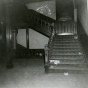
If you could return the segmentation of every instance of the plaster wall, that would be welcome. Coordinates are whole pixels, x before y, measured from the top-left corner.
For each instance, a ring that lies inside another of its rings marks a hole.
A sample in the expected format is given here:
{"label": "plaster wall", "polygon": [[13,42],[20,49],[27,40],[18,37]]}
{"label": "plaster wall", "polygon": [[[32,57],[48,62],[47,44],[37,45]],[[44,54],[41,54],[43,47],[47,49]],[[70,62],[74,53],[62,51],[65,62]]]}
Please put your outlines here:
{"label": "plaster wall", "polygon": [[[78,6],[77,5],[78,14],[78,18],[82,25],[85,30],[85,31],[87,34],[88,36],[88,0],[77,0]],[[79,28],[78,30],[80,30]]]}

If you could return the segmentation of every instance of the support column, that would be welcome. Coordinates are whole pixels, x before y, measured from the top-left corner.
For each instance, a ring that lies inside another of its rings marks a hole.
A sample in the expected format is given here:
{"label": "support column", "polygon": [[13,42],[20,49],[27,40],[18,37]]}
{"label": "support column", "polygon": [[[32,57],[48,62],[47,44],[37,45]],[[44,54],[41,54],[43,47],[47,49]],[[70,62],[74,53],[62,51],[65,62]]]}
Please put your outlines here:
{"label": "support column", "polygon": [[13,60],[16,56],[17,44],[17,29],[14,29],[12,32],[12,49],[13,55],[12,53],[13,56]]}
{"label": "support column", "polygon": [[17,48],[17,30],[14,29],[12,33],[12,37],[13,35],[12,39],[13,41],[12,40],[13,45],[13,49],[16,50]]}
{"label": "support column", "polygon": [[6,18],[6,59],[7,63],[6,64],[6,68],[10,68],[8,69],[13,68],[13,60],[12,47],[12,33],[10,19],[10,6],[9,2],[10,4],[9,0],[8,0],[4,2],[6,3],[5,4]]}
{"label": "support column", "polygon": [[30,29],[26,28],[26,46],[29,51],[29,30]]}
{"label": "support column", "polygon": [[77,33],[77,0],[73,0],[74,10],[74,31],[76,35]]}

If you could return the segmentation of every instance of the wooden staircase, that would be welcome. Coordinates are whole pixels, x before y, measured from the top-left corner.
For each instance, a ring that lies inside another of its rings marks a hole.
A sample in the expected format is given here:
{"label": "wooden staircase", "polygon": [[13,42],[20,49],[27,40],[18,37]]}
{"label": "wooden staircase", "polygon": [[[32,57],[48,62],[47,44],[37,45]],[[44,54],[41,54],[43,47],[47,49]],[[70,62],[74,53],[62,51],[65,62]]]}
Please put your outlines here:
{"label": "wooden staircase", "polygon": [[87,58],[83,49],[83,47],[80,41],[80,39],[77,33],[77,28],[76,24],[72,19],[68,20],[67,19],[65,20],[61,20],[55,24],[56,26],[55,32],[53,32],[49,41],[48,45],[45,46],[45,72],[48,73],[54,72],[58,73],[56,72],[65,73],[87,73],[88,71],[88,63]]}
{"label": "wooden staircase", "polygon": [[78,36],[76,35],[63,35],[65,36],[61,35],[58,35],[54,36],[54,37],[52,41],[52,45],[51,43],[49,51],[48,62],[46,66],[45,64],[45,71],[46,73],[51,72],[64,72],[62,73],[70,72],[75,73],[73,72],[78,73],[86,73],[87,71],[87,69],[88,65],[86,56],[84,52]]}
{"label": "wooden staircase", "polygon": [[30,25],[28,25],[37,31],[44,34],[45,35],[49,37],[50,37],[49,40],[48,45],[45,45],[45,71],[46,73],[53,72],[68,73],[68,72],[75,73],[87,73],[88,65],[87,59],[81,43],[80,40],[79,36],[77,34],[77,22],[73,22],[75,21],[71,18],[69,19],[70,18],[61,19],[57,21],[54,20],[39,13],[35,11],[31,10],[29,11],[34,15],[30,16],[32,15],[28,16],[31,18],[29,19]]}
{"label": "wooden staircase", "polygon": [[[16,28],[18,28],[22,27],[23,28],[28,27],[26,28],[31,28],[39,32],[44,35],[49,37],[49,41],[47,45],[45,45],[45,71],[46,73],[53,72],[61,72],[65,73],[69,72],[76,73],[86,73],[88,68],[88,64],[86,56],[81,43],[80,40],[80,39],[77,33],[77,20],[75,16],[73,21],[73,19],[68,17],[69,16],[65,16],[68,18],[63,18],[63,17],[58,20],[57,21],[50,18],[46,16],[44,16],[44,15],[33,10],[28,10],[27,13],[27,22],[25,25],[24,23],[20,25],[16,26]],[[75,10],[77,9],[75,8],[74,8]]]}
{"label": "wooden staircase", "polygon": [[30,28],[33,28],[34,30],[39,32],[44,35],[48,37],[50,37],[50,36],[52,32],[52,27],[53,27],[56,20],[55,20],[44,15],[40,13],[38,13],[38,12],[31,9],[29,9],[28,12],[28,17],[27,15],[28,19],[28,23],[30,24],[28,24]]}

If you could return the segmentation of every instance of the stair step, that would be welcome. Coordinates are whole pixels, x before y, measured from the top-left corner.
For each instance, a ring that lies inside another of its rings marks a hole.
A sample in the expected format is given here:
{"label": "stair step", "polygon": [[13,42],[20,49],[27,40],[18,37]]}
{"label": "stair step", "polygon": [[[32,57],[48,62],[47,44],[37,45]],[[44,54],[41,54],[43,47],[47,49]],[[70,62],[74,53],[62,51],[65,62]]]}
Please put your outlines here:
{"label": "stair step", "polygon": [[77,37],[77,35],[56,35],[55,38],[70,38]]}
{"label": "stair step", "polygon": [[82,51],[82,49],[80,48],[54,48],[50,50],[51,52],[51,50],[54,51]]}
{"label": "stair step", "polygon": [[88,69],[73,69],[75,70],[67,69],[49,69],[49,73],[63,73],[69,75],[69,73],[72,74],[88,74]]}
{"label": "stair step", "polygon": [[81,51],[56,51],[52,50],[51,53],[52,54],[79,54],[77,55],[85,54]]}
{"label": "stair step", "polygon": [[64,49],[62,48],[66,49],[70,49],[74,48],[78,49],[82,47],[80,46],[75,47],[77,46],[66,46],[68,47],[64,46],[52,46],[52,49],[57,49],[55,48],[60,49]]}
{"label": "stair step", "polygon": [[56,37],[52,39],[56,40],[78,40],[78,38],[76,39],[74,37],[70,38],[69,37],[67,38],[63,37],[65,38],[59,38],[61,37],[57,38]]}
{"label": "stair step", "polygon": [[81,60],[76,59],[78,60],[76,60],[64,59],[58,59],[60,60],[49,60],[50,64],[83,64],[87,62],[83,59]]}
{"label": "stair step", "polygon": [[71,38],[65,39],[67,38],[55,38],[52,40],[57,41],[80,41],[77,39]]}
{"label": "stair step", "polygon": [[74,55],[76,56],[70,55],[52,55],[51,54],[50,59],[54,59],[52,60],[57,59],[74,59],[72,60],[81,59],[85,59],[85,56],[83,55]]}
{"label": "stair step", "polygon": [[68,44],[60,43],[53,43],[52,45],[56,46],[54,45],[58,46],[56,45],[64,45],[62,46],[71,45],[75,45],[79,46],[77,45],[81,46],[81,44],[75,43],[66,43]]}
{"label": "stair step", "polygon": [[70,69],[73,68],[71,69],[76,68],[87,68],[88,66],[88,64],[86,63],[82,64],[50,64],[50,68],[62,68],[60,69],[68,68]]}
{"label": "stair step", "polygon": [[52,41],[55,43],[79,43],[79,41]]}
{"label": "stair step", "polygon": [[80,42],[77,40],[52,40],[55,42]]}
{"label": "stair step", "polygon": [[80,51],[79,52],[75,51],[69,51],[71,52],[67,51],[51,51],[51,53],[49,54],[56,55],[65,55],[63,54],[70,55],[68,54],[73,55],[83,55],[84,53]]}
{"label": "stair step", "polygon": [[84,66],[78,66],[78,67],[74,65],[75,66],[71,65],[73,66],[68,65],[70,66],[63,65],[65,66],[60,65],[62,66],[53,65],[51,65],[50,64],[49,69],[56,69],[56,70],[60,69],[67,70],[65,69],[70,70],[87,70],[88,69],[86,65],[86,67]]}
{"label": "stair step", "polygon": [[64,42],[66,43],[62,42],[58,41],[60,42],[53,42],[53,44],[80,44],[80,42]]}
{"label": "stair step", "polygon": [[77,45],[54,45],[51,47],[55,47],[60,48],[58,47],[66,48],[64,47],[68,48],[72,48],[71,47],[73,48],[76,47],[77,48],[81,48],[81,46]]}
{"label": "stair step", "polygon": [[50,55],[59,55],[57,56],[61,55],[64,56],[65,54],[65,56],[69,55],[70,56],[74,55],[75,57],[76,55],[80,56],[85,54],[81,54],[69,53],[53,53]]}

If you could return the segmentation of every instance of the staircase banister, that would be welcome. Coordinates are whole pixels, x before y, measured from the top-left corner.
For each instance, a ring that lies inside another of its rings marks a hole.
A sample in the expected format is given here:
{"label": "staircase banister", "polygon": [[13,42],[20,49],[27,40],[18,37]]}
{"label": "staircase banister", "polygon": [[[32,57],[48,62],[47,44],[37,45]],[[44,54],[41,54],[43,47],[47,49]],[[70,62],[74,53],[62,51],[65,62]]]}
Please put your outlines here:
{"label": "staircase banister", "polygon": [[51,23],[57,21],[53,19],[40,13],[31,9],[28,10],[28,15],[35,16],[47,22]]}
{"label": "staircase banister", "polygon": [[44,48],[45,52],[45,65],[48,65],[49,61],[49,52],[48,54],[49,48],[47,43]]}

